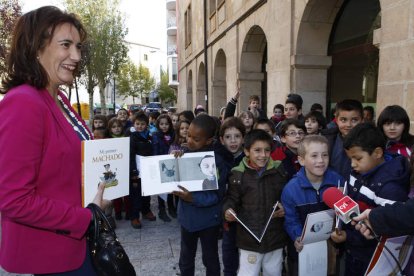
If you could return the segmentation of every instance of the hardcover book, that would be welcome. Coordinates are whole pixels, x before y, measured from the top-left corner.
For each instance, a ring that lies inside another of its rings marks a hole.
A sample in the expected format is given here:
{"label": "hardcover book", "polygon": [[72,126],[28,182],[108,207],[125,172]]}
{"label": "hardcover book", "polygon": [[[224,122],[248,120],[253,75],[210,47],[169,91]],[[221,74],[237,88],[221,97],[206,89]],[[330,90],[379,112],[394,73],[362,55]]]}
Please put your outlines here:
{"label": "hardcover book", "polygon": [[129,174],[130,146],[129,137],[122,138],[116,138],[82,141],[82,204],[85,206],[92,202],[96,194],[99,183],[105,183],[104,199],[110,200],[124,196],[129,194]]}
{"label": "hardcover book", "polygon": [[176,190],[181,190],[176,186],[180,185],[191,191],[214,190],[218,190],[217,174],[214,151],[207,152],[185,153],[182,157],[176,158],[172,154],[146,157],[136,155],[137,169],[141,178],[142,191],[142,195],[146,196],[158,194],[169,193]]}

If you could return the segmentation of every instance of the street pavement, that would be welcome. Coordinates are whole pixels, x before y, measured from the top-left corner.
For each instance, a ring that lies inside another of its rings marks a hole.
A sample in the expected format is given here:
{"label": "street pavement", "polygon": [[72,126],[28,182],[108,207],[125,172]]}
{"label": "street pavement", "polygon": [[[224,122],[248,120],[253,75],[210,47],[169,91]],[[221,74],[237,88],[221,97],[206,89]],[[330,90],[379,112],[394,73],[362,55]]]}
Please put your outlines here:
{"label": "street pavement", "polygon": [[[116,232],[120,241],[127,253],[136,271],[138,276],[167,276],[180,275],[178,264],[180,248],[180,226],[176,218],[169,222],[163,222],[157,217],[157,221],[152,221],[142,220],[142,229],[135,229],[131,227],[130,222],[124,219],[116,222],[117,226]],[[201,259],[201,247],[199,242],[195,263],[196,271],[195,275],[200,276],[205,275],[205,269]],[[157,214],[157,203],[156,196],[152,196],[151,208],[156,216]],[[0,268],[0,276],[21,275],[8,273]],[[221,239],[219,244],[220,262],[221,260]]]}

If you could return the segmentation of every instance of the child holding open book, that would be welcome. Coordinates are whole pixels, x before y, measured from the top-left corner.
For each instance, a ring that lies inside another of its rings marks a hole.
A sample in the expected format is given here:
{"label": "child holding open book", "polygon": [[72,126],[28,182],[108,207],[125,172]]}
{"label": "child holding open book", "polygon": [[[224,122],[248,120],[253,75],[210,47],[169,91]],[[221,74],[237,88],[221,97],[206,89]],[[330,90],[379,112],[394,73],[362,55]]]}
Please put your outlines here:
{"label": "child holding open book", "polygon": [[[228,172],[223,160],[219,154],[215,153],[218,179],[218,190],[211,190],[191,192],[180,185],[177,190],[172,193],[180,198],[178,206],[178,219],[181,226],[181,244],[179,264],[181,275],[194,275],[195,267],[195,259],[197,248],[198,240],[200,240],[202,250],[202,257],[203,263],[206,269],[206,275],[220,275],[220,267],[218,249],[218,239],[220,226],[222,222],[221,217],[221,205],[225,187],[225,182]],[[205,114],[200,114],[192,121],[188,130],[187,143],[189,152],[197,152],[212,151],[217,125],[213,118]],[[174,151],[173,154],[177,157],[183,154],[183,151]]]}
{"label": "child holding open book", "polygon": [[[286,182],[286,175],[279,161],[273,161],[270,157],[273,141],[272,137],[263,130],[255,129],[248,133],[245,137],[244,151],[246,155],[237,167],[233,168],[229,180],[229,185],[223,208],[226,221],[236,221],[235,215],[254,233],[260,235],[265,228],[274,206],[280,199],[283,187]],[[279,204],[260,243],[241,224],[237,224],[237,245],[240,250],[240,263],[238,275],[259,275],[260,270],[263,269],[263,275],[281,275],[282,269],[283,249],[287,241],[287,236],[283,228],[284,208]]]}

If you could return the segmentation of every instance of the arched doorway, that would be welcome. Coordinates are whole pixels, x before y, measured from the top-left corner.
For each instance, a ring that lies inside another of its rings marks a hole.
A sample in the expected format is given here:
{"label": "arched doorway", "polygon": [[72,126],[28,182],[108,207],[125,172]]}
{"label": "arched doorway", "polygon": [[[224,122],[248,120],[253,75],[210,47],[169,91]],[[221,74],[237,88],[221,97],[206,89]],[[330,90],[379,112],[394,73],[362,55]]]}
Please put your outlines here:
{"label": "arched doorway", "polygon": [[248,107],[249,100],[250,95],[257,95],[261,97],[261,106],[266,113],[267,103],[267,91],[266,74],[267,52],[267,41],[266,36],[262,28],[256,25],[249,30],[244,40],[242,49],[239,76],[241,93],[240,98],[241,109],[244,110]]}
{"label": "arched doorway", "polygon": [[379,0],[310,0],[303,8],[302,18],[296,23],[297,37],[294,43],[294,52],[291,65],[292,69],[291,82],[292,92],[301,94],[304,100],[303,110],[307,113],[311,104],[316,102],[326,105],[326,115],[330,118],[330,109],[339,100],[347,98],[354,98],[366,102],[376,101],[377,76],[378,68],[378,51],[372,44],[373,31],[380,26],[380,7]]}
{"label": "arched doorway", "polygon": [[294,46],[294,54],[291,59],[291,91],[300,94],[303,99],[303,112],[308,112],[312,104],[316,102],[325,106],[327,94],[327,80],[328,70],[331,65],[331,58],[328,54],[329,39],[334,21],[339,9],[343,3],[343,0],[309,0],[303,8],[302,16],[298,22],[295,22],[297,31],[297,35]]}
{"label": "arched doorway", "polygon": [[359,100],[365,105],[371,105],[375,107],[377,94],[378,71],[379,55],[379,49],[373,45],[373,38],[374,30],[381,27],[381,10],[379,0],[346,0],[342,6],[336,18],[332,31],[330,39],[328,53],[332,58],[332,64],[328,74],[328,86],[327,102],[333,107],[335,103],[346,98],[351,98]]}
{"label": "arched doorway", "polygon": [[203,62],[201,62],[199,66],[198,74],[197,79],[197,84],[196,99],[195,106],[193,106],[194,109],[196,105],[200,105],[201,104],[205,109],[206,107],[206,103],[205,96],[206,92],[205,73],[205,67]]}
{"label": "arched doorway", "polygon": [[193,83],[192,85],[193,80],[192,75],[192,71],[190,70],[188,74],[187,85],[187,91],[186,98],[187,106],[187,110],[192,110],[193,108]]}
{"label": "arched doorway", "polygon": [[220,109],[226,106],[226,57],[224,52],[221,48],[217,53],[215,60],[214,67],[214,72],[212,84],[212,91],[210,99],[211,105],[213,107],[209,109],[211,115],[219,116]]}

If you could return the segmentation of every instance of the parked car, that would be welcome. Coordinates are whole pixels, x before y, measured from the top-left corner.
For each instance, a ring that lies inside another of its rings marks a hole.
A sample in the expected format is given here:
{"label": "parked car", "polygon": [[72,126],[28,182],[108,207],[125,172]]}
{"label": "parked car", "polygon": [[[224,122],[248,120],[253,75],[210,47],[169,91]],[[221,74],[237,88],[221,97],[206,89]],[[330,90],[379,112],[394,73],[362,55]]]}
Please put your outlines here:
{"label": "parked car", "polygon": [[178,109],[177,107],[166,107],[162,109],[164,110],[163,111],[168,113],[168,112],[172,113],[176,113]]}
{"label": "parked car", "polygon": [[143,106],[140,104],[132,104],[130,105],[129,105],[127,109],[128,109],[129,115],[131,115],[136,112],[140,110],[142,110]]}
{"label": "parked car", "polygon": [[149,114],[150,113],[152,112],[157,111],[161,113],[163,107],[162,106],[160,102],[150,102],[147,106],[145,110],[145,112]]}
{"label": "parked car", "polygon": [[[116,114],[121,108],[122,107],[118,104],[115,104],[115,112],[114,109],[114,104],[108,103],[107,102],[106,106],[109,111],[109,114]],[[101,104],[99,103],[94,103],[94,115],[101,114]]]}

